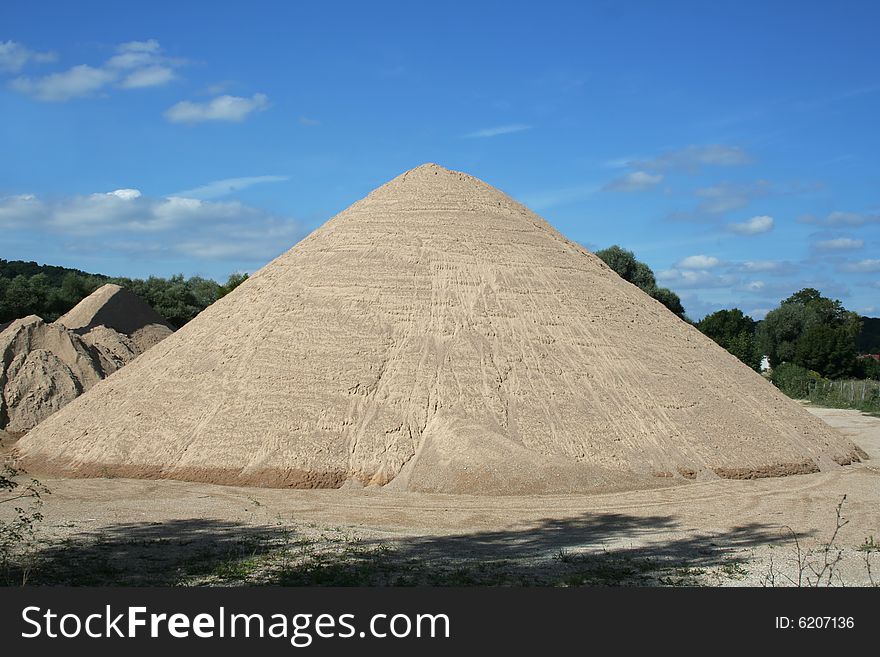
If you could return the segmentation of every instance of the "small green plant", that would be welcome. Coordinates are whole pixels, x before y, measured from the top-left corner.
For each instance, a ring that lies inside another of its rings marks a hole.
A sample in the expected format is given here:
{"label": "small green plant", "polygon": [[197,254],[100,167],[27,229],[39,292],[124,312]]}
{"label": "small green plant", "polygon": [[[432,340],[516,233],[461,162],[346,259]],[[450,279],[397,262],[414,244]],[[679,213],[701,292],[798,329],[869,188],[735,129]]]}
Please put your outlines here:
{"label": "small green plant", "polygon": [[[836,508],[836,521],[829,541],[821,546],[811,550],[805,550],[794,531],[789,527],[796,553],[794,574],[788,574],[778,569],[773,558],[770,559],[769,567],[763,578],[762,586],[789,585],[799,587],[817,587],[847,584],[840,575],[839,568],[844,558],[844,548],[838,545],[837,539],[842,528],[850,523],[842,512],[848,495],[843,495]],[[857,550],[862,552],[867,578],[871,586],[877,586],[873,576],[871,558],[874,553],[880,549],[871,534]]]}
{"label": "small green plant", "polygon": [[875,539],[873,535],[868,536],[870,537],[865,538],[864,542],[858,549],[864,552],[873,552],[880,551],[880,543],[875,542]]}
{"label": "small green plant", "polygon": [[807,400],[816,405],[837,408],[851,408],[870,413],[880,413],[880,381],[868,379],[843,379],[833,380],[824,378],[817,373],[794,363],[784,362],[774,368],[770,374],[770,381],[785,394],[795,399]]}
{"label": "small green plant", "polygon": [[831,381],[826,379],[821,379],[811,383],[806,398],[818,405],[836,408],[851,408],[871,413],[880,412],[880,382],[869,380],[855,380],[851,379]]}
{"label": "small green plant", "polygon": [[748,571],[740,560],[733,559],[725,562],[720,566],[719,571],[722,575],[730,579],[741,579],[748,575]]}
{"label": "small green plant", "polygon": [[6,584],[12,584],[14,579],[20,579],[21,585],[25,584],[32,568],[35,550],[37,525],[43,518],[40,511],[42,504],[41,496],[48,493],[48,489],[35,479],[23,484],[18,481],[22,473],[7,461],[0,472],[0,504],[15,504],[13,519],[6,521],[0,521],[0,576]]}
{"label": "small green plant", "polygon": [[553,559],[558,562],[563,563],[569,563],[573,560],[570,552],[563,548],[560,548],[557,553],[553,555]]}
{"label": "small green plant", "polygon": [[815,382],[821,380],[820,375],[794,363],[784,362],[773,368],[770,377],[771,382],[785,394],[795,399],[806,399],[809,395],[811,387]]}
{"label": "small green plant", "polygon": [[665,586],[674,587],[682,587],[699,586],[702,582],[702,578],[705,574],[705,570],[701,568],[685,567],[674,568],[669,574],[658,577],[658,583]]}

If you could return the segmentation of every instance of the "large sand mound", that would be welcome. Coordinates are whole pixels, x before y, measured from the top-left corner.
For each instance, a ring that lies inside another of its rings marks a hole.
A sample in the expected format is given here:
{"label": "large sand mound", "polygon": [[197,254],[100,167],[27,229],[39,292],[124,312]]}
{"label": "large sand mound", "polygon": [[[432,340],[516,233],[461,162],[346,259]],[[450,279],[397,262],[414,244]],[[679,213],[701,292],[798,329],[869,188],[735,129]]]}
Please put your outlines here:
{"label": "large sand mound", "polygon": [[394,179],[335,217],[166,340],[41,424],[18,444],[25,464],[34,469],[83,476],[107,474],[291,487],[338,487],[349,481],[412,490],[490,494],[592,491],[651,486],[676,478],[755,477],[810,472],[852,462],[864,454],[848,440],[808,413],[739,361],[505,194],[467,175],[427,164]]}
{"label": "large sand mound", "polygon": [[93,293],[55,323],[47,323],[37,316],[32,316],[9,323],[0,329],[0,428],[12,433],[19,433],[27,431],[103,379],[131,361],[148,348],[172,332],[167,323],[139,298],[116,285],[107,284]]}

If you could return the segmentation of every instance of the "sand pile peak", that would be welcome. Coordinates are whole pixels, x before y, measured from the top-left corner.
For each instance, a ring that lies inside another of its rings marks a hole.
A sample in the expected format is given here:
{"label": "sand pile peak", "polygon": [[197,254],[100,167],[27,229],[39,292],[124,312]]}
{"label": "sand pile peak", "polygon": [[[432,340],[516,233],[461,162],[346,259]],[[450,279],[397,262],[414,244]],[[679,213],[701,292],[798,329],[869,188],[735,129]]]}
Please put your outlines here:
{"label": "sand pile peak", "polygon": [[484,494],[593,491],[661,485],[673,479],[770,476],[837,467],[861,457],[854,445],[777,391],[772,385],[523,206],[476,178],[429,164],[404,173],[347,208],[163,342],[41,424],[19,444],[25,464],[36,469],[83,476],[108,474],[275,486],[338,487],[348,482],[418,491]]}
{"label": "sand pile peak", "polygon": [[144,351],[168,336],[173,330],[170,324],[138,296],[116,284],[105,284],[80,302],[71,310],[56,321],[83,336],[98,326],[104,326],[130,338],[140,351]]}
{"label": "sand pile peak", "polygon": [[105,285],[86,298],[56,322],[50,323],[35,315],[16,320],[0,328],[0,428],[13,434],[27,431],[136,357],[172,332],[167,323],[138,297],[116,285]]}

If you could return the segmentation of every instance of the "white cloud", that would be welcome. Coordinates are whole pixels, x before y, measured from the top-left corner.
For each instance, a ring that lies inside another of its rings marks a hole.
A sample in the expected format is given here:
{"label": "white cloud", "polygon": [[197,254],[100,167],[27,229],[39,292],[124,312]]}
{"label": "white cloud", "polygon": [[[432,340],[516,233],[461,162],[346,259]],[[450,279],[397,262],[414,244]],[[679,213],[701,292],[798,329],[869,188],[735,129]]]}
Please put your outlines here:
{"label": "white cloud", "polygon": [[780,261],[775,261],[766,260],[762,261],[744,261],[741,266],[744,271],[751,272],[769,272],[776,271],[781,268],[782,264]]}
{"label": "white cloud", "polygon": [[712,256],[700,255],[693,255],[685,258],[678,262],[676,267],[683,269],[709,269],[718,266],[722,262],[717,258]]}
{"label": "white cloud", "polygon": [[860,249],[864,246],[864,240],[842,237],[840,238],[822,240],[815,243],[816,249],[832,251]]}
{"label": "white cloud", "polygon": [[195,223],[211,223],[223,220],[241,219],[260,215],[259,211],[236,202],[209,202],[198,199],[178,197],[154,198],[145,197],[138,189],[119,189],[110,192],[70,197],[54,201],[44,201],[32,195],[8,197],[0,200],[0,227],[11,228],[27,226],[73,232],[80,234],[92,234],[104,230],[142,232],[158,231]]}
{"label": "white cloud", "polygon": [[748,312],[749,316],[756,320],[761,320],[765,318],[768,313],[773,309],[770,308],[754,308]]}
{"label": "white cloud", "polygon": [[22,195],[0,198],[0,231],[25,231],[29,234],[65,235],[67,248],[78,251],[108,248],[134,254],[149,252],[177,258],[181,255],[201,259],[246,259],[259,263],[276,256],[294,244],[303,234],[298,223],[234,201],[221,202],[176,196],[153,198],[144,195],[137,189],[125,188],[108,192],[44,201],[32,195]]}
{"label": "white cloud", "polygon": [[838,211],[834,211],[829,214],[827,218],[828,223],[834,225],[846,224],[847,225],[860,225],[865,222],[865,216],[858,213]]}
{"label": "white cloud", "polygon": [[264,262],[288,249],[302,237],[302,230],[298,223],[267,218],[249,226],[230,224],[221,225],[214,233],[183,241],[174,246],[174,250],[187,256],[201,259],[214,260],[246,259],[257,262]]}
{"label": "white cloud", "polygon": [[830,225],[837,225],[860,226],[872,223],[880,223],[880,214],[872,214],[836,211],[831,213],[826,217],[826,222]]}
{"label": "white cloud", "polygon": [[841,266],[841,270],[849,272],[860,273],[876,273],[880,272],[880,259],[865,259],[857,262],[848,263]]}
{"label": "white cloud", "polygon": [[156,53],[160,51],[161,49],[159,42],[153,38],[146,41],[134,41],[122,43],[118,47],[119,52],[141,52]]}
{"label": "white cloud", "polygon": [[0,228],[5,229],[13,229],[27,226],[32,217],[40,215],[43,210],[43,203],[32,194],[22,194],[8,197],[0,197]]}
{"label": "white cloud", "polygon": [[804,215],[798,218],[798,223],[813,224],[822,224],[832,226],[842,226],[857,227],[875,223],[880,223],[880,214],[874,213],[862,213],[842,211],[836,211],[829,213],[825,218],[819,218],[813,215]]}
{"label": "white cloud", "polygon": [[175,249],[183,254],[197,258],[210,260],[223,259],[227,259],[241,256],[245,249],[238,243],[227,240],[220,240],[209,237],[205,237],[197,240],[189,240],[176,245]]}
{"label": "white cloud", "polygon": [[254,185],[268,183],[288,181],[291,177],[282,175],[266,175],[259,176],[232,178],[214,181],[205,185],[175,193],[174,196],[187,197],[201,199],[208,199],[220,197],[240,191]]}
{"label": "white cloud", "polygon": [[153,53],[141,51],[125,51],[111,57],[104,65],[108,68],[123,70],[135,69],[152,65],[156,59]]}
{"label": "white cloud", "polygon": [[757,273],[768,274],[776,276],[791,274],[796,272],[798,268],[797,264],[787,261],[759,260],[754,261],[746,261],[739,264],[737,270],[746,273]]}
{"label": "white cloud", "polygon": [[108,193],[108,194],[124,200],[131,200],[136,199],[141,197],[142,195],[140,191],[136,189],[123,188]]}
{"label": "white cloud", "polygon": [[766,215],[755,216],[745,222],[737,223],[731,223],[727,225],[728,230],[741,235],[754,235],[769,232],[774,227],[774,219]]}
{"label": "white cloud", "polygon": [[220,96],[205,103],[199,103],[188,101],[181,101],[170,108],[164,113],[167,120],[176,123],[195,123],[207,121],[225,121],[240,122],[246,119],[252,112],[265,110],[269,107],[268,98],[265,94],[258,93],[249,98],[245,98],[227,95]]}
{"label": "white cloud", "polygon": [[644,169],[664,171],[673,169],[677,169],[695,172],[706,166],[717,166],[721,167],[746,165],[752,163],[752,158],[741,148],[734,146],[717,144],[702,146],[691,146],[677,150],[669,151],[653,159],[634,161],[630,165]]}
{"label": "white cloud", "polygon": [[752,200],[766,196],[770,193],[770,182],[763,180],[759,180],[752,183],[742,184],[723,183],[713,186],[701,188],[695,191],[696,196],[703,199],[697,208],[698,212],[713,214],[721,214],[747,206]]}
{"label": "white cloud", "polygon": [[468,138],[488,138],[525,131],[531,129],[531,126],[523,124],[512,124],[508,125],[505,125],[481,129],[465,135]]}
{"label": "white cloud", "polygon": [[647,173],[643,171],[634,171],[612,181],[605,186],[603,190],[608,191],[631,192],[646,191],[652,189],[658,185],[664,178],[663,174],[658,173],[654,174]]}
{"label": "white cloud", "polygon": [[10,84],[12,89],[41,101],[52,102],[66,101],[72,98],[91,95],[103,88],[115,79],[115,75],[107,70],[86,65],[77,65],[62,73],[55,73],[36,79],[21,77],[14,79]]}
{"label": "white cloud", "polygon": [[159,41],[152,40],[126,43],[117,46],[116,53],[102,65],[97,67],[81,64],[62,72],[57,72],[38,78],[20,77],[11,81],[10,85],[12,89],[41,101],[58,102],[69,100],[73,98],[91,96],[114,83],[123,88],[130,89],[152,87],[166,84],[176,78],[174,69],[184,64],[184,60],[172,59],[162,56]]}
{"label": "white cloud", "polygon": [[716,275],[709,271],[671,268],[657,273],[657,279],[664,285],[675,289],[701,289],[708,288],[729,287],[738,283],[739,279],[731,275]]}
{"label": "white cloud", "polygon": [[746,283],[743,287],[746,291],[753,292],[762,292],[766,287],[765,281],[757,280]]}
{"label": "white cloud", "polygon": [[129,89],[136,88],[143,88],[163,85],[175,79],[176,76],[172,68],[164,66],[152,66],[136,70],[124,78],[120,83],[120,87]]}
{"label": "white cloud", "polygon": [[46,63],[56,61],[57,55],[52,52],[40,52],[31,50],[19,43],[11,41],[0,42],[0,72],[17,73],[30,63]]}

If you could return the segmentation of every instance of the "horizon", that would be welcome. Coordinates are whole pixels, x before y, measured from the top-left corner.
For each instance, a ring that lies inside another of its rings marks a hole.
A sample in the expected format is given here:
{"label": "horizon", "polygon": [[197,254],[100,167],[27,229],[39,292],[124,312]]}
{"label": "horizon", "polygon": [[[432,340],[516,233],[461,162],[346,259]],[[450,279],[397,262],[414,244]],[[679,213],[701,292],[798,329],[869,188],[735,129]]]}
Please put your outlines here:
{"label": "horizon", "polygon": [[[490,3],[467,7],[467,21],[457,21],[458,12],[392,3],[366,7],[351,2],[311,8],[264,2],[265,13],[199,3],[154,3],[146,14],[103,1],[80,7],[50,2],[7,2],[0,10],[0,144],[7,155],[0,167],[0,258],[63,266],[116,277],[199,275],[222,281],[233,271],[255,271],[372,189],[426,161],[469,173],[509,194],[592,252],[618,243],[656,271],[658,283],[678,293],[691,320],[733,306],[758,320],[799,288],[813,287],[863,316],[880,315],[880,208],[876,116],[880,115],[879,47],[872,35],[880,9],[869,3],[799,4],[796,20],[785,7],[748,2],[729,7],[638,2],[588,7],[553,2],[556,11]],[[192,30],[208,19],[210,30]]]}

